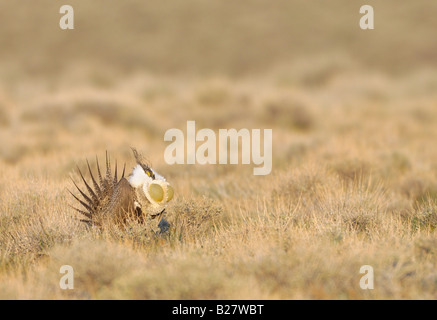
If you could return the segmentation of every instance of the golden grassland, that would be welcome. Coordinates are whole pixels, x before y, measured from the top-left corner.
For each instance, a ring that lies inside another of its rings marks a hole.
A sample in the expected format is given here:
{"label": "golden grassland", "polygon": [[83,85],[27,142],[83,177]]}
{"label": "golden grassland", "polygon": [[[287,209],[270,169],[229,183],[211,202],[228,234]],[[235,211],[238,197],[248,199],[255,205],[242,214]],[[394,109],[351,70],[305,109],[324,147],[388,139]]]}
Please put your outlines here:
{"label": "golden grassland", "polygon": [[[76,75],[55,84],[46,82],[22,82],[11,90],[5,82],[0,97],[1,114],[0,149],[0,298],[85,299],[121,298],[146,299],[222,299],[226,298],[275,299],[308,298],[312,299],[437,298],[437,173],[435,141],[437,136],[436,77],[432,71],[417,72],[401,79],[355,68],[335,71],[319,83],[306,83],[303,78],[324,79],[315,73],[327,70],[319,67],[295,80],[278,74],[235,81],[227,77],[179,79],[138,74],[104,84],[93,77]],[[88,229],[67,204],[74,202],[67,190],[73,187],[69,177],[79,181],[75,164],[85,170],[87,157],[95,170],[95,155],[104,161],[105,150],[130,169],[135,165],[128,146],[138,147],[175,188],[176,196],[167,211],[172,228],[167,236],[155,236],[147,226],[132,222],[123,228]],[[252,166],[167,165],[163,160],[165,130],[175,127],[184,130],[187,120],[196,120],[196,128],[273,128],[273,172],[267,176],[252,176]],[[75,271],[75,290],[59,289],[60,265],[72,265]],[[360,290],[361,265],[372,265],[375,272],[375,290]]]}
{"label": "golden grassland", "polygon": [[[0,1],[0,299],[402,299],[437,299],[437,109],[436,0],[420,0],[401,4],[396,0],[355,2],[344,0],[300,0],[250,1],[194,0],[145,3],[141,0],[109,1],[69,0],[75,11],[75,31],[59,30],[59,4],[49,0],[19,5],[9,0]],[[68,205],[75,202],[66,189],[75,190],[70,178],[80,182],[76,164],[85,172],[87,158],[95,171],[95,156],[103,163],[106,149],[119,166],[126,162],[129,171],[135,164],[129,147],[138,148],[175,188],[175,197],[167,211],[171,229],[167,236],[155,236],[152,225],[129,222],[126,226],[89,229]],[[196,129],[273,128],[273,170],[269,176],[253,176],[252,166],[212,165],[167,165],[164,161],[164,132],[171,128],[185,129],[187,120],[196,120]],[[359,7],[364,4],[375,5],[375,30],[367,32],[358,29]],[[60,266],[71,265],[75,272],[74,290],[60,290]],[[374,266],[375,290],[360,290],[361,265]]]}

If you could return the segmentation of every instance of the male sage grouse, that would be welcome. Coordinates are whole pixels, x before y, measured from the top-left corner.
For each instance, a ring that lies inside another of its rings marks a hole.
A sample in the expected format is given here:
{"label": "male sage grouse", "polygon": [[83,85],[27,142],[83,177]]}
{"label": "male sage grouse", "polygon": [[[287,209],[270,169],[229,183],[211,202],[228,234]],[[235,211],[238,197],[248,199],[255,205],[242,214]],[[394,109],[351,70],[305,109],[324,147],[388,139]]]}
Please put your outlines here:
{"label": "male sage grouse", "polygon": [[[79,168],[78,169],[80,175],[86,187],[87,193],[80,189],[74,181],[73,182],[82,197],[82,199],[70,192],[83,208],[79,209],[73,207],[73,209],[85,216],[87,219],[82,221],[92,225],[102,226],[107,223],[114,224],[123,224],[129,219],[135,219],[143,223],[146,218],[154,218],[162,216],[169,201],[172,200],[174,193],[173,189],[166,179],[157,173],[146,163],[136,150],[132,148],[133,153],[137,164],[133,170],[129,177],[125,178],[125,165],[120,180],[118,180],[117,173],[117,163],[115,167],[114,177],[112,174],[110,159],[106,152],[106,174],[102,177],[98,159],[96,157],[98,182],[94,176],[87,160],[87,163],[92,182],[92,187],[87,182]],[[167,231],[169,225],[163,218],[159,225],[161,232]]]}

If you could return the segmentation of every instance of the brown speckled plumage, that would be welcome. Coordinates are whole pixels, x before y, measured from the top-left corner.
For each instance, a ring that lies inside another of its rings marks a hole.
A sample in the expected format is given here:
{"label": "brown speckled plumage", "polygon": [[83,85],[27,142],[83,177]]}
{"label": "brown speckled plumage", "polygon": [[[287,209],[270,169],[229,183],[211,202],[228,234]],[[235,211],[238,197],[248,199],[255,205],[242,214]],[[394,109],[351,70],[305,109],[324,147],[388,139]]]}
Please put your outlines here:
{"label": "brown speckled plumage", "polygon": [[[96,158],[98,180],[95,179],[88,161],[87,162],[88,169],[92,182],[92,186],[87,182],[79,168],[78,169],[79,174],[85,186],[87,193],[77,186],[76,181],[72,180],[74,185],[82,197],[82,199],[71,192],[72,196],[78,201],[83,208],[79,209],[75,207],[72,208],[88,219],[80,220],[91,225],[96,225],[100,226],[105,223],[124,223],[128,219],[136,219],[142,222],[147,214],[146,210],[148,201],[141,188],[134,188],[125,177],[125,167],[124,165],[122,176],[118,180],[118,168],[116,163],[114,175],[112,175],[110,156],[106,152],[106,172],[103,178],[98,159]],[[144,164],[142,158],[135,149],[132,149],[137,163],[145,171],[149,172],[148,175],[153,179],[155,179],[154,173],[147,164]],[[149,214],[153,218],[160,215],[164,212],[164,208],[161,212]]]}

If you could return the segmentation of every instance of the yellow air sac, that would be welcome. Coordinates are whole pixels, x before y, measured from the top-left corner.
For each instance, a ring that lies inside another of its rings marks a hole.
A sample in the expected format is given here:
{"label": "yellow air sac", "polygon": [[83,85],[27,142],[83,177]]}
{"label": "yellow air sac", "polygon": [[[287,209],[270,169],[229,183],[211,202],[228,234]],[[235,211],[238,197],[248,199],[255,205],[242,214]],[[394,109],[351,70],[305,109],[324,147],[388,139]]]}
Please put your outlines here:
{"label": "yellow air sac", "polygon": [[174,196],[174,192],[173,188],[169,185],[167,187],[167,202],[171,201],[172,200]]}
{"label": "yellow air sac", "polygon": [[152,199],[157,202],[162,202],[164,198],[164,192],[163,188],[160,185],[156,184],[151,184],[149,187],[149,194]]}

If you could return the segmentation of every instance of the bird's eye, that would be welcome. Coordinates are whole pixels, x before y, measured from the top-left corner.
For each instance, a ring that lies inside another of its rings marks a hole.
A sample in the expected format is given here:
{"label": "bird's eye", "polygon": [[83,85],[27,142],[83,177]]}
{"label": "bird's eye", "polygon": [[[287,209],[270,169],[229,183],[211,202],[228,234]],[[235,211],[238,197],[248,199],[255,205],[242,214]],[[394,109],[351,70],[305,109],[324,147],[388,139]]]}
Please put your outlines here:
{"label": "bird's eye", "polygon": [[153,179],[155,179],[155,176],[153,172],[149,169],[147,171],[146,169],[146,174]]}
{"label": "bird's eye", "polygon": [[148,177],[153,178],[151,179],[155,180],[155,175],[151,169],[151,168],[146,165],[142,164],[141,165],[141,166]]}
{"label": "bird's eye", "polygon": [[162,187],[158,184],[157,184],[154,183],[149,186],[149,194],[152,199],[157,202],[162,202],[164,197],[164,191]]}

